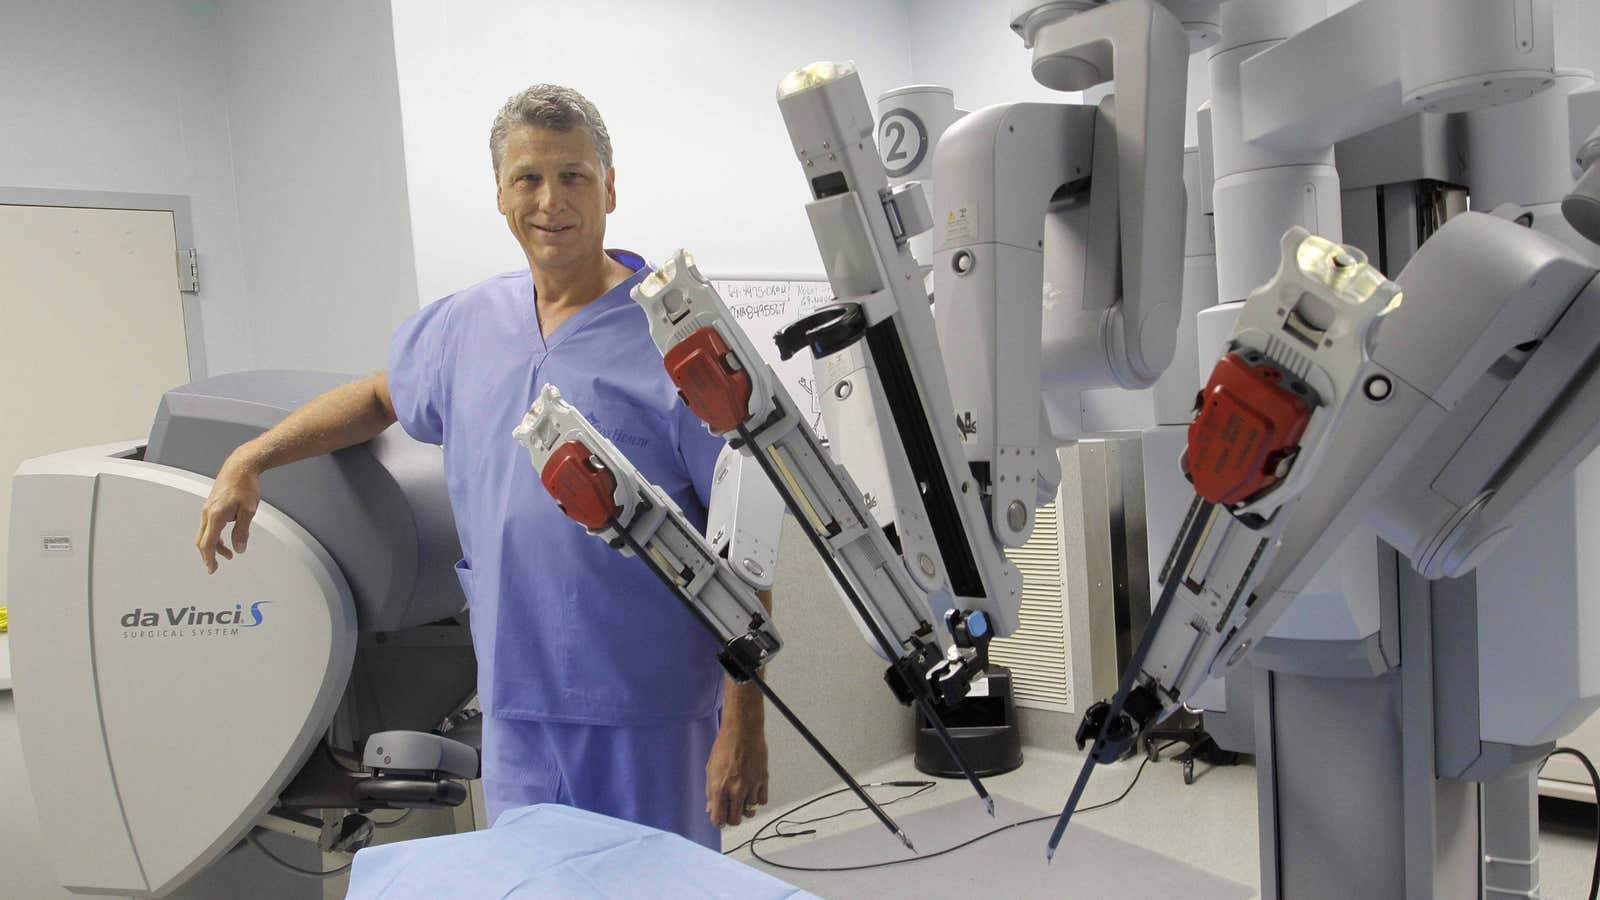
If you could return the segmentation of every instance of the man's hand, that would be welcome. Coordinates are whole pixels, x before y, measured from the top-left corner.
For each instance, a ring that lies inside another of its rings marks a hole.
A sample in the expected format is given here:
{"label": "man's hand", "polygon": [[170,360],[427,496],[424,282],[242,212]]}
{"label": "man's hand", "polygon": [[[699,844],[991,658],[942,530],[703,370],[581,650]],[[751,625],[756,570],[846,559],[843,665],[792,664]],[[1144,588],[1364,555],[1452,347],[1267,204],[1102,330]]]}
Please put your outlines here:
{"label": "man's hand", "polygon": [[[218,554],[227,560],[246,550],[251,522],[261,499],[260,476],[267,470],[369,441],[397,421],[384,371],[321,394],[285,417],[282,421],[234,451],[223,464],[201,513],[201,521],[195,544],[209,573],[215,573]],[[231,552],[221,539],[222,531],[229,522],[234,522]]]}
{"label": "man's hand", "polygon": [[[200,524],[195,543],[208,572],[213,574],[217,568],[217,556],[232,560],[234,553],[244,553],[248,543],[250,524],[257,510],[261,497],[260,470],[244,446],[229,456],[216,477],[209,497],[202,506]],[[222,541],[222,531],[232,521],[232,550]]]}
{"label": "man's hand", "polygon": [[[707,811],[716,827],[739,824],[768,801],[768,755],[764,732],[764,700],[759,687],[753,683],[738,684],[728,677],[724,683],[724,704],[719,731],[712,748],[706,770]],[[757,595],[770,617],[774,601],[769,590],[760,590]]]}
{"label": "man's hand", "polygon": [[757,806],[767,803],[768,779],[768,754],[763,725],[759,720],[753,723],[728,714],[733,711],[731,707],[724,711],[723,723],[712,748],[707,766],[707,810],[715,826],[739,825],[744,818],[754,815]]}

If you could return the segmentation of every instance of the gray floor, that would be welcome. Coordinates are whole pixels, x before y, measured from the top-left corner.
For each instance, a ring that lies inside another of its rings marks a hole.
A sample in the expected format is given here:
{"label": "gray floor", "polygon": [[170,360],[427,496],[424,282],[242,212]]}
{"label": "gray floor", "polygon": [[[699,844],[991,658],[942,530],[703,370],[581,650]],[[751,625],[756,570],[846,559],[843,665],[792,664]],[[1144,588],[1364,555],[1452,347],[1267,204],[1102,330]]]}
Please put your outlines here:
{"label": "gray floor", "polygon": [[[1196,784],[1184,786],[1179,765],[1165,761],[1147,766],[1137,786],[1119,804],[1084,815],[1080,821],[1097,831],[1248,887],[1253,894],[1259,887],[1254,770],[1248,766],[1208,769],[1198,766]],[[852,897],[943,896],[922,863],[877,870],[882,879],[871,885],[834,874],[796,872],[765,868],[744,849],[733,856],[831,900],[848,900]],[[1082,761],[1079,754],[1027,748],[1024,765],[1014,772],[984,780],[990,791],[1045,810],[1059,809]],[[1585,898],[1595,851],[1594,838],[1580,829],[1551,824],[1541,832],[1544,898]],[[986,819],[979,802],[962,781],[939,780],[935,790],[885,808],[896,818],[970,797],[965,814]],[[991,844],[1021,842],[1043,854],[1049,823],[1016,828],[945,857],[967,857],[976,868],[997,855]],[[1060,895],[1025,870],[993,867],[989,890],[977,896],[1019,898]],[[1083,808],[1118,795],[1128,783],[1139,764],[1138,758],[1098,771],[1085,793]],[[857,776],[862,782],[923,779],[909,756]],[[870,816],[863,811],[813,825],[821,839],[862,827]],[[732,848],[785,808],[761,810],[756,819],[724,832],[724,846]],[[810,808],[796,818],[821,815],[855,805],[842,796]],[[789,841],[763,841],[762,854],[776,858]],[[893,797],[905,789],[875,789],[874,797]],[[941,848],[923,843],[917,848],[924,852]],[[975,896],[969,887],[958,896]]]}

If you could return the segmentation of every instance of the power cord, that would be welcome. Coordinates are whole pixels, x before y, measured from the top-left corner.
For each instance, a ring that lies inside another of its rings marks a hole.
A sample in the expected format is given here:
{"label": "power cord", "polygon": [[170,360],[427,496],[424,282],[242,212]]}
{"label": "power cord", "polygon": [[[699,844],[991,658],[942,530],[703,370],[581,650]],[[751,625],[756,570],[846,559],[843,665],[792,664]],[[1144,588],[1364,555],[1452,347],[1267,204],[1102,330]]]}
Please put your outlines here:
{"label": "power cord", "polygon": [[[914,787],[917,789],[910,793],[892,799],[886,802],[890,804],[910,799],[937,788],[937,782],[923,780],[921,781],[904,781],[884,782],[885,786]],[[865,807],[853,807],[835,813],[803,820],[789,820],[782,816],[775,824],[780,827],[785,824],[801,827],[859,812],[865,811]],[[815,829],[803,832],[788,832],[789,836],[799,836],[805,834],[815,833]]]}
{"label": "power cord", "polygon": [[1597,837],[1596,856],[1588,896],[1590,900],[1597,900],[1597,894],[1600,894],[1600,773],[1586,755],[1574,748],[1562,747],[1554,750],[1546,757],[1545,762],[1556,755],[1570,755],[1577,759],[1587,772],[1596,795],[1596,821]]}
{"label": "power cord", "polygon": [[389,820],[381,821],[372,818],[368,815],[369,822],[370,820],[375,828],[381,829],[392,828],[401,824],[409,818],[414,809],[408,808],[403,811],[398,817]]}
{"label": "power cord", "polygon": [[[955,845],[929,853],[875,863],[833,867],[813,867],[792,865],[776,862],[760,854],[757,846],[760,842],[780,838],[789,838],[814,833],[816,829],[794,832],[778,831],[768,836],[764,833],[769,829],[774,829],[783,824],[802,825],[833,818],[849,813],[865,811],[865,807],[855,807],[842,812],[812,819],[789,822],[788,817],[818,802],[846,792],[846,789],[839,789],[812,799],[794,807],[760,827],[750,840],[725,853],[730,854],[748,846],[753,857],[769,866],[790,871],[819,872],[837,872],[867,870],[926,860],[954,852],[1008,830],[1026,825],[1056,820],[1056,813],[1020,821],[996,828]],[[1147,755],[1124,790],[1113,799],[1078,810],[1078,814],[1090,812],[1116,804],[1126,797],[1137,783],[1150,759]],[[930,789],[933,782],[883,782],[870,784],[865,787],[908,786],[927,785],[920,790],[896,798],[880,805],[884,806],[910,798]]]}
{"label": "power cord", "polygon": [[[802,826],[853,813],[867,811],[865,806],[852,807],[837,813],[806,820],[788,821],[787,817],[814,803],[848,792],[849,788],[843,788],[815,798],[780,815],[760,828],[754,837],[723,853],[726,857],[759,841],[802,836],[815,833],[815,829],[795,832],[782,832],[762,837],[760,833],[769,827],[779,827],[785,824]],[[868,783],[863,788],[890,787],[908,787],[917,789],[909,793],[878,804],[881,808],[916,796],[936,788],[936,782],[923,780],[907,780]]]}

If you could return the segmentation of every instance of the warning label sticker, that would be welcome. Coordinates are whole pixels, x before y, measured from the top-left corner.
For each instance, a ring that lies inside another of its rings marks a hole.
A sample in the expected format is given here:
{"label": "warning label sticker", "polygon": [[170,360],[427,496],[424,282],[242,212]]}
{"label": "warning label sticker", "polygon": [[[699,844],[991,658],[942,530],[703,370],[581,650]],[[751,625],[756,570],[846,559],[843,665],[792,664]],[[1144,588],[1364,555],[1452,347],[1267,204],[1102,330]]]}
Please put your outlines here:
{"label": "warning label sticker", "polygon": [[944,232],[941,242],[941,247],[953,244],[976,240],[978,236],[979,221],[978,210],[975,204],[960,204],[948,208],[942,220]]}

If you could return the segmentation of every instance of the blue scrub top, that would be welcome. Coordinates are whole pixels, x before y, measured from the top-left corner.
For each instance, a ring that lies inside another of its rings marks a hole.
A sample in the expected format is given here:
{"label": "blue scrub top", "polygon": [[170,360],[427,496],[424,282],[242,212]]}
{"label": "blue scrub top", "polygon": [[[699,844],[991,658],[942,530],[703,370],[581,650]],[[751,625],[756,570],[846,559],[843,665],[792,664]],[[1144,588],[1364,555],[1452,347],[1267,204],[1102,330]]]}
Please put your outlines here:
{"label": "blue scrub top", "polygon": [[573,313],[546,340],[539,328],[532,275],[527,269],[494,277],[426,306],[399,326],[392,339],[386,376],[395,411],[404,430],[420,441],[443,445],[447,485],[465,557],[455,566],[469,600],[482,707],[493,716],[608,725],[633,725],[701,717],[716,711],[722,682],[716,643],[641,562],[623,557],[559,511],[512,432],[544,384],[553,384],[703,531],[714,465],[724,441],[708,433],[679,397],[650,338],[645,313],[629,298],[629,290],[650,272],[645,260],[629,252],[607,251],[636,272],[625,282]]}

